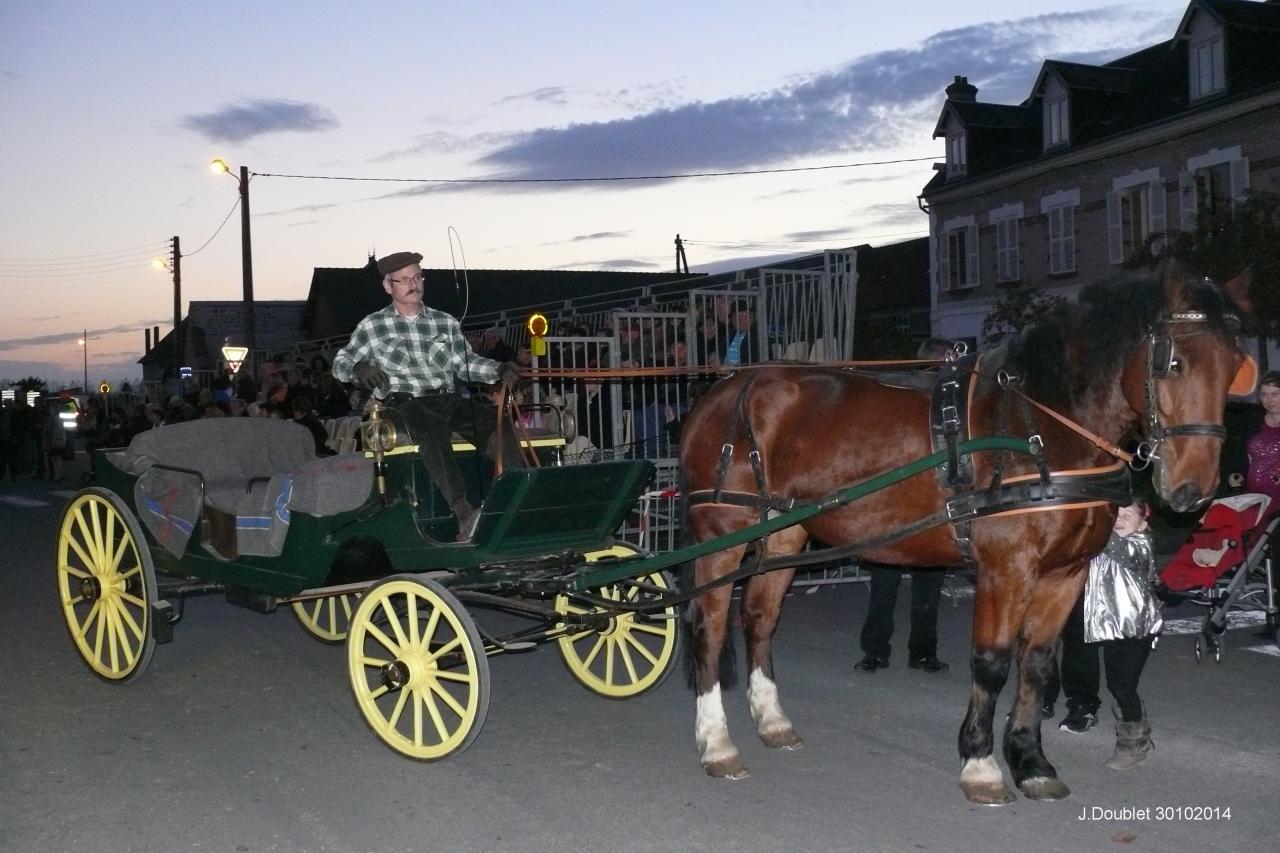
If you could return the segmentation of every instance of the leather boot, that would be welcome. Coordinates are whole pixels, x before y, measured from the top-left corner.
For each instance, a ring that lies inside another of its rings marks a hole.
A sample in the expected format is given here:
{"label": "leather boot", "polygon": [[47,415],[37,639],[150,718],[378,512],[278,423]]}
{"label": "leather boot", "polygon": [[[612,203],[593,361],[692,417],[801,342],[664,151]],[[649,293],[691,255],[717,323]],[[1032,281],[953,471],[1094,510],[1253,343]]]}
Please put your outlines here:
{"label": "leather boot", "polygon": [[1154,746],[1151,736],[1151,727],[1144,708],[1141,720],[1131,722],[1122,720],[1119,708],[1113,705],[1113,713],[1116,718],[1116,741],[1115,750],[1110,760],[1105,763],[1107,767],[1114,770],[1128,770],[1135,769],[1145,764],[1148,756]]}

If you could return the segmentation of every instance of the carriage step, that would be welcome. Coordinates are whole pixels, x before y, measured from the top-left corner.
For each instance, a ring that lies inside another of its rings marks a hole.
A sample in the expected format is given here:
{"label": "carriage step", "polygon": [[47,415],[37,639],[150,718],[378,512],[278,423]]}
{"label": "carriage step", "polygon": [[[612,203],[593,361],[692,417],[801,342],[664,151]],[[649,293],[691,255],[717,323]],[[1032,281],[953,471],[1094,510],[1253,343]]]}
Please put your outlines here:
{"label": "carriage step", "polygon": [[529,641],[499,642],[495,640],[493,643],[498,649],[504,652],[521,652],[531,650],[537,647],[537,643]]}
{"label": "carriage step", "polygon": [[228,586],[225,590],[225,597],[228,602],[261,613],[273,613],[277,608],[278,600],[275,596],[232,586]]}
{"label": "carriage step", "polygon": [[163,644],[171,642],[173,638],[173,626],[178,620],[175,615],[172,603],[166,600],[162,600],[151,603],[151,632],[156,644]]}

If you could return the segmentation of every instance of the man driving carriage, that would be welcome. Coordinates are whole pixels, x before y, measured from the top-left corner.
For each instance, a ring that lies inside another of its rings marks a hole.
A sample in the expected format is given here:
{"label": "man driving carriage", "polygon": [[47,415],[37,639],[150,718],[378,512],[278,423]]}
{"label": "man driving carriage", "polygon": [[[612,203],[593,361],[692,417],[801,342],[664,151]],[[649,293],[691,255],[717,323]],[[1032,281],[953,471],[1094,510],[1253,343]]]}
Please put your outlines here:
{"label": "man driving carriage", "polygon": [[[376,262],[391,304],[361,319],[346,346],[333,358],[332,373],[339,381],[355,383],[398,409],[417,444],[426,469],[457,519],[460,539],[469,538],[477,512],[467,499],[464,480],[452,452],[452,432],[457,432],[496,458],[491,443],[497,427],[497,410],[482,399],[461,396],[458,383],[503,384],[512,389],[520,378],[516,366],[475,355],[463,335],[458,319],[423,303],[424,276],[420,263],[422,255],[415,252],[395,252]],[[521,456],[511,430],[506,430],[502,444],[502,463],[507,468],[522,467]]]}

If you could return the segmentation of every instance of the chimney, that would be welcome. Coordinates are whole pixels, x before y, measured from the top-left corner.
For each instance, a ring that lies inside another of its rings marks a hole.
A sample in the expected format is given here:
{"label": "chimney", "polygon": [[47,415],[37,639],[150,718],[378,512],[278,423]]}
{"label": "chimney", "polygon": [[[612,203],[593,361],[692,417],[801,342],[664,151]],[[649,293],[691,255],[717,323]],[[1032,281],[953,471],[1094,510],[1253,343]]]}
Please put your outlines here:
{"label": "chimney", "polygon": [[152,347],[151,334],[151,328],[145,328],[144,331],[145,340],[144,347],[144,354],[149,353]]}
{"label": "chimney", "polygon": [[152,339],[157,347],[160,340],[159,329],[159,325],[154,325],[152,332]]}
{"label": "chimney", "polygon": [[965,76],[956,75],[952,84],[945,88],[945,93],[949,101],[960,102],[976,102],[977,87],[970,84]]}

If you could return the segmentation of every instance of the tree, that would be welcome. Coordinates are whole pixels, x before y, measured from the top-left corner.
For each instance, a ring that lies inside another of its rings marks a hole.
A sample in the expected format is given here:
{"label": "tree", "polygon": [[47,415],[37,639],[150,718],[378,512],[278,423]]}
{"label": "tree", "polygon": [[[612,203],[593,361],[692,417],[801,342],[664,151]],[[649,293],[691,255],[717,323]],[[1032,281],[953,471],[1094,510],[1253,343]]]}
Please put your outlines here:
{"label": "tree", "polygon": [[48,393],[48,386],[45,380],[33,376],[29,376],[18,381],[15,387],[22,392],[36,391],[43,395]]}
{"label": "tree", "polygon": [[1195,231],[1177,234],[1169,245],[1168,254],[1183,261],[1191,268],[1220,282],[1224,282],[1247,269],[1251,272],[1250,296],[1257,331],[1261,336],[1274,337],[1280,334],[1280,256],[1280,194],[1264,191],[1251,191],[1243,202],[1233,205],[1223,204],[1199,212]]}
{"label": "tree", "polygon": [[994,346],[1007,337],[1017,334],[1026,328],[1044,319],[1051,313],[1067,304],[1067,299],[1060,295],[1032,289],[1017,289],[1003,292],[984,319],[981,332],[982,340],[985,346]]}

